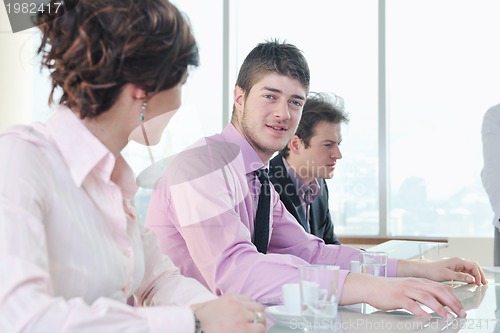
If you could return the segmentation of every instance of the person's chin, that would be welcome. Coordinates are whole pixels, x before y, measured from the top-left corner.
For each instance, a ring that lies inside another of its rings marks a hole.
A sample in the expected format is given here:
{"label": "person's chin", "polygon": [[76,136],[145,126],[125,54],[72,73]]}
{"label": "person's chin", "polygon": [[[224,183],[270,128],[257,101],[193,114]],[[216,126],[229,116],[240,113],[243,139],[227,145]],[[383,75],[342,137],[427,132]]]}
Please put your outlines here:
{"label": "person's chin", "polygon": [[286,146],[287,142],[284,142],[280,140],[276,140],[273,142],[269,142],[267,146],[269,150],[271,150],[275,152],[281,150]]}

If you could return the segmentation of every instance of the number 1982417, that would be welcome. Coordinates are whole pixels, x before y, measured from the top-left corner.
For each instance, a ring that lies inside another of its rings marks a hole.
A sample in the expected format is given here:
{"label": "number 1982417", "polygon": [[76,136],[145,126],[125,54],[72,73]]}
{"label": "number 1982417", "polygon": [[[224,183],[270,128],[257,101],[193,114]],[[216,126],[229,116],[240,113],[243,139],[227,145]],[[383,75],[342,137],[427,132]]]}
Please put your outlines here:
{"label": "number 1982417", "polygon": [[47,6],[43,4],[23,2],[15,2],[13,3],[7,3],[6,5],[7,13],[10,14],[12,13],[17,14],[35,14],[39,12],[42,13],[46,11],[50,12],[58,13],[59,8],[64,3],[60,2],[54,2],[55,8],[51,8],[51,5]]}

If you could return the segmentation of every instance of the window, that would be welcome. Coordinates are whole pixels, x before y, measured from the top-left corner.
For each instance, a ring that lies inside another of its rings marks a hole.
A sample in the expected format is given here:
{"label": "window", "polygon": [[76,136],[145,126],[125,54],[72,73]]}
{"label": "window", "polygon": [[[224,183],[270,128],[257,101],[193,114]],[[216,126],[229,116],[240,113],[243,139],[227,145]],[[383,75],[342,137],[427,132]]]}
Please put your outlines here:
{"label": "window", "polygon": [[[470,236],[491,236],[491,209],[480,182],[480,172],[482,165],[480,128],[483,114],[491,106],[499,102],[500,46],[495,42],[500,25],[493,15],[500,10],[500,4],[495,1],[373,1],[317,0],[305,2],[297,0],[251,0],[235,2],[234,37],[238,65],[254,45],[270,37],[278,37],[295,44],[304,51],[311,67],[311,90],[333,92],[343,97],[351,120],[343,129],[342,150],[344,157],[338,164],[334,178],[328,181],[331,195],[331,205],[338,234],[346,236],[379,235],[383,237]],[[387,125],[383,133],[384,127],[379,125],[385,118]]]}
{"label": "window", "polygon": [[390,186],[390,213],[388,231],[391,235],[420,236],[480,236],[491,235],[492,212],[480,180],[482,164],[481,125],[483,113],[491,106],[500,102],[498,78],[500,74],[500,44],[492,42],[498,38],[500,24],[494,14],[500,10],[500,4],[496,1],[399,1],[389,0],[387,4],[387,67],[390,170],[388,174]]}
{"label": "window", "polygon": [[377,1],[349,1],[315,0],[306,2],[298,0],[248,0],[235,2],[236,12],[235,25],[230,27],[236,31],[235,41],[238,67],[250,50],[258,43],[270,38],[278,38],[294,44],[302,50],[308,61],[311,73],[311,91],[321,91],[332,92],[343,97],[350,117],[350,124],[342,130],[344,139],[341,148],[345,158],[337,164],[336,175],[329,183],[331,202],[337,233],[341,235],[374,235],[378,233],[379,214],[378,187],[377,64],[378,60],[377,37],[378,24],[377,15]]}
{"label": "window", "polygon": [[[384,0],[374,1],[352,0],[221,0],[217,1],[175,0],[180,9],[189,16],[200,48],[201,66],[193,71],[183,91],[183,105],[163,134],[162,143],[152,148],[155,162],[178,151],[199,138],[220,131],[230,117],[234,84],[240,64],[249,51],[258,43],[271,38],[286,40],[303,50],[311,68],[311,91],[333,92],[343,97],[351,122],[343,128],[342,151],[344,158],[339,161],[334,178],[328,181],[331,198],[331,207],[338,234],[344,236],[418,237],[475,236],[491,236],[492,212],[480,181],[482,154],[480,131],[483,113],[491,106],[500,102],[500,45],[496,42],[500,24],[496,16],[500,9],[498,0]],[[3,78],[2,105],[6,108],[33,109],[32,119],[45,119],[49,111],[45,107],[49,88],[46,74],[39,74],[35,59],[27,55],[36,49],[31,39],[36,33],[31,30],[11,35],[6,16],[2,17],[3,40],[9,42],[10,47],[2,51],[2,69],[16,68],[16,79],[10,74]],[[138,174],[152,163],[145,147],[131,143],[124,152]],[[139,217],[143,220],[150,193],[144,188],[138,195]],[[19,101],[15,92],[27,88],[27,97]]]}
{"label": "window", "polygon": [[[177,153],[200,138],[220,131],[223,126],[222,74],[223,70],[222,44],[223,12],[222,1],[177,0],[172,2],[177,5],[179,9],[187,15],[189,19],[198,44],[200,55],[200,66],[190,70],[188,79],[182,90],[182,105],[170,122],[163,133],[161,141],[151,148],[153,160],[152,162],[147,148],[132,141],[126,147],[124,154],[137,175],[146,173],[153,162],[160,163],[165,159]],[[140,188],[136,197],[136,206],[139,219],[144,223],[151,192],[150,187]],[[160,173],[156,172],[158,178]]]}

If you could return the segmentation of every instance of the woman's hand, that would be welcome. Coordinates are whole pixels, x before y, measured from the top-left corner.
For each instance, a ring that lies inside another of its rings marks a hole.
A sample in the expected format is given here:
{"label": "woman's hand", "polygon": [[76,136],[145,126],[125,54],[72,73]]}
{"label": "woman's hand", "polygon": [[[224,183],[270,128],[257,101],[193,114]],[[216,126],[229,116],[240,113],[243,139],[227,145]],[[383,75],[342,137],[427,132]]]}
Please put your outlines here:
{"label": "woman's hand", "polygon": [[204,333],[264,333],[266,328],[266,322],[263,305],[255,302],[249,297],[238,295],[225,295],[215,300],[200,304],[192,305],[193,311],[200,322],[202,328]]}

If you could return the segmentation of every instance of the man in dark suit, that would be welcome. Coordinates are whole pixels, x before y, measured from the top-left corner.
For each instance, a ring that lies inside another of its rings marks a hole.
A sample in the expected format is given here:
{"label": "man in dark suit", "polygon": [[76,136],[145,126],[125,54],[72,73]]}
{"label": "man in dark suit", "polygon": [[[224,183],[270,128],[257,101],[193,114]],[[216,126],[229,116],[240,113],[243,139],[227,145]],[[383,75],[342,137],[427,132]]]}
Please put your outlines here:
{"label": "man in dark suit", "polygon": [[327,185],[325,180],[333,177],[335,165],[338,159],[343,158],[338,145],[342,142],[341,131],[341,123],[348,123],[348,116],[343,110],[341,98],[332,94],[318,93],[309,95],[304,106],[302,117],[295,134],[286,147],[270,160],[270,178],[280,196],[281,200],[287,209],[307,231],[322,239],[328,244],[340,244],[334,232],[334,228],[329,209],[329,198]]}

